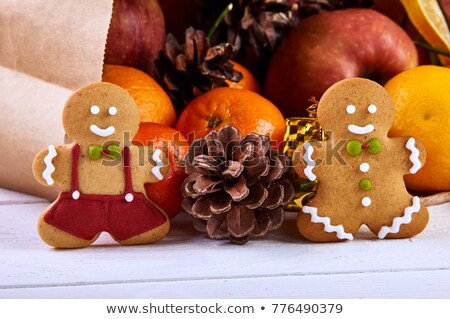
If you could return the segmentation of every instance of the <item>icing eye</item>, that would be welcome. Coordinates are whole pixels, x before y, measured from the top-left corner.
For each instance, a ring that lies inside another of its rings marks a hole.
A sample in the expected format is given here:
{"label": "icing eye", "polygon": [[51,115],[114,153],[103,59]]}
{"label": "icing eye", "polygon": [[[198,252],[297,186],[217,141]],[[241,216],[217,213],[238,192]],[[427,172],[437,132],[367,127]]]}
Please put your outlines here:
{"label": "icing eye", "polygon": [[100,110],[100,109],[97,105],[93,105],[92,107],[91,105],[90,112],[95,115],[99,114]]}
{"label": "icing eye", "polygon": [[373,114],[377,111],[377,107],[373,104],[372,104],[368,106],[368,109],[369,113]]}
{"label": "icing eye", "polygon": [[117,113],[117,108],[113,106],[111,106],[108,111],[110,115],[116,115]]}
{"label": "icing eye", "polygon": [[354,114],[356,110],[356,107],[353,105],[348,105],[346,108],[347,113],[350,114]]}

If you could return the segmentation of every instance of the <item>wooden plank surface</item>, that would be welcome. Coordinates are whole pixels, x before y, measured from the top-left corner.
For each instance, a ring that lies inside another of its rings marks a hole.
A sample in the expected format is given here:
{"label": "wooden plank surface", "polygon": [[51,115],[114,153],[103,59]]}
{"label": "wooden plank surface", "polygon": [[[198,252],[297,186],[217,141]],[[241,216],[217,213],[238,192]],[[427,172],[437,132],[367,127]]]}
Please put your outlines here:
{"label": "wooden plank surface", "polygon": [[[450,292],[450,203],[430,208],[430,223],[424,233],[412,239],[398,240],[377,240],[365,230],[358,235],[358,239],[351,242],[328,244],[314,244],[301,240],[295,227],[295,214],[289,214],[281,229],[260,240],[252,241],[243,246],[232,245],[225,241],[211,240],[193,230],[189,216],[181,215],[174,219],[169,237],[154,245],[126,247],[117,246],[106,234],[102,235],[93,247],[75,250],[55,250],[41,242],[36,231],[37,218],[49,202],[34,202],[27,198],[28,204],[11,204],[4,197],[12,195],[2,190],[0,194],[0,298],[51,297],[59,298],[94,297],[126,298],[131,297],[192,297],[236,298],[243,297],[328,297],[332,298],[351,297],[438,297],[449,298]],[[20,194],[13,194],[15,203],[22,198]]]}

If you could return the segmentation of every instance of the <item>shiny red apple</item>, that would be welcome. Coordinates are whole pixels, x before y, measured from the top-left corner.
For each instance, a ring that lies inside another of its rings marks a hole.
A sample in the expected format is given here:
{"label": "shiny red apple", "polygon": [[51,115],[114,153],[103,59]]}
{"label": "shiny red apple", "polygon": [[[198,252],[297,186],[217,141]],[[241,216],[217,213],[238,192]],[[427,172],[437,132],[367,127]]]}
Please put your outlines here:
{"label": "shiny red apple", "polygon": [[378,12],[368,9],[347,9],[331,12],[326,12],[315,15],[301,21],[289,34],[275,54],[270,64],[266,79],[265,90],[267,97],[278,106],[285,116],[298,116],[306,114],[306,108],[310,105],[309,98],[313,96],[319,99],[325,90],[333,84],[345,78],[356,77],[363,77],[375,80],[382,84],[395,75],[403,71],[417,66],[417,53],[413,42],[403,29],[387,17]]}
{"label": "shiny red apple", "polygon": [[157,0],[114,0],[113,10],[105,51],[105,63],[122,65],[134,67],[150,73],[152,64],[158,53],[163,47],[165,39],[165,28],[164,17],[159,4]]}

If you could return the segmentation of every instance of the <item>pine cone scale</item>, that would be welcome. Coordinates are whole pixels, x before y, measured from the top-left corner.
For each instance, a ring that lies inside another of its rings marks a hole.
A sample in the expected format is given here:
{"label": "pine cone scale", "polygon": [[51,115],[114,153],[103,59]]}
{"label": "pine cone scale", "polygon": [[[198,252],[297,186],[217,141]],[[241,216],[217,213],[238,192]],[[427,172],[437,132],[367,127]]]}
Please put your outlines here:
{"label": "pine cone scale", "polygon": [[250,186],[249,185],[250,194],[246,198],[241,201],[241,205],[242,204],[246,206],[250,209],[255,209],[261,206],[267,198],[269,193],[267,189],[265,187],[264,188],[260,182],[257,182]]}
{"label": "pine cone scale", "polygon": [[272,183],[268,190],[268,195],[266,199],[261,206],[265,207],[268,209],[273,209],[279,206],[282,202],[284,198],[284,187],[277,183]]}
{"label": "pine cone scale", "polygon": [[227,213],[223,213],[225,214],[213,214],[210,219],[208,219],[206,227],[208,235],[212,238],[221,239],[227,238],[230,234],[229,229],[228,231],[227,217]]}
{"label": "pine cone scale", "polygon": [[230,234],[237,238],[246,236],[252,232],[255,227],[253,211],[249,209],[242,205],[237,205],[233,204],[231,209],[227,215],[227,223]]}
{"label": "pine cone scale", "polygon": [[224,190],[230,195],[233,200],[238,202],[247,197],[250,191],[247,186],[246,183],[245,179],[241,174],[238,179],[236,183],[233,185],[226,185],[224,186]]}
{"label": "pine cone scale", "polygon": [[210,209],[213,214],[221,214],[226,212],[230,210],[231,209],[232,201],[230,196],[224,192],[219,192],[214,194],[215,197],[211,200],[211,204]]}
{"label": "pine cone scale", "polygon": [[212,216],[212,213],[210,209],[210,204],[211,202],[208,196],[202,196],[192,205],[191,212],[193,216],[198,218],[207,220],[208,219]]}
{"label": "pine cone scale", "polygon": [[255,220],[255,227],[251,234],[255,236],[256,237],[260,237],[265,235],[271,228],[271,222],[267,211],[258,210],[254,212]]}

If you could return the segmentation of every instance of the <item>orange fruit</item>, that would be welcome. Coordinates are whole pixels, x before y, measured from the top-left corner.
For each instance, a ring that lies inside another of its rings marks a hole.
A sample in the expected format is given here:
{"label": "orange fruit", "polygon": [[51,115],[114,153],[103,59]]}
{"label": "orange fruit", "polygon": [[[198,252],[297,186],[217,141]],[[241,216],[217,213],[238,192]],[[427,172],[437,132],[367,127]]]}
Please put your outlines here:
{"label": "orange fruit", "polygon": [[[450,32],[444,14],[441,9],[437,0],[401,0],[402,3],[407,13],[409,18],[415,27],[430,45],[441,50],[450,51]],[[439,57],[444,65],[450,62],[450,58],[440,55]]]}
{"label": "orange fruit", "polygon": [[151,145],[152,147],[161,149],[168,157],[170,168],[163,180],[157,183],[152,183],[144,184],[148,198],[160,206],[167,214],[171,218],[178,214],[181,210],[182,195],[180,189],[182,183],[187,176],[180,162],[189,150],[189,144],[184,136],[174,129],[170,127],[155,123],[141,123],[139,130],[133,141],[134,144]]}
{"label": "orange fruit", "polygon": [[242,73],[243,77],[239,82],[233,82],[228,80],[226,81],[229,86],[229,87],[233,88],[242,89],[246,89],[254,92],[260,94],[262,93],[261,87],[257,80],[249,70],[237,62],[232,61],[230,62],[234,65],[234,69]]}
{"label": "orange fruit", "polygon": [[268,136],[277,147],[282,145],[285,129],[285,120],[283,116],[276,106],[260,95],[251,91],[243,89],[227,88],[217,88],[202,95],[190,102],[181,115],[177,124],[177,129],[191,142],[195,139],[203,137],[213,130],[218,130],[222,127],[228,125],[233,125],[239,130],[243,136],[252,132]]}
{"label": "orange fruit", "polygon": [[428,65],[417,67],[401,73],[394,77],[386,83],[385,87],[393,99],[396,111],[394,123],[389,134],[391,136],[413,136],[424,144],[427,152],[427,156],[425,164],[415,175],[405,175],[405,182],[409,189],[422,192],[450,191],[450,158],[447,153],[450,148],[450,91],[447,86],[450,81],[450,68]]}
{"label": "orange fruit", "polygon": [[158,83],[151,77],[147,74],[137,69],[131,67],[105,64],[103,70],[102,81],[115,84],[127,90],[134,98],[140,110],[140,122],[154,122],[173,127],[176,123],[176,114],[170,98]]}

